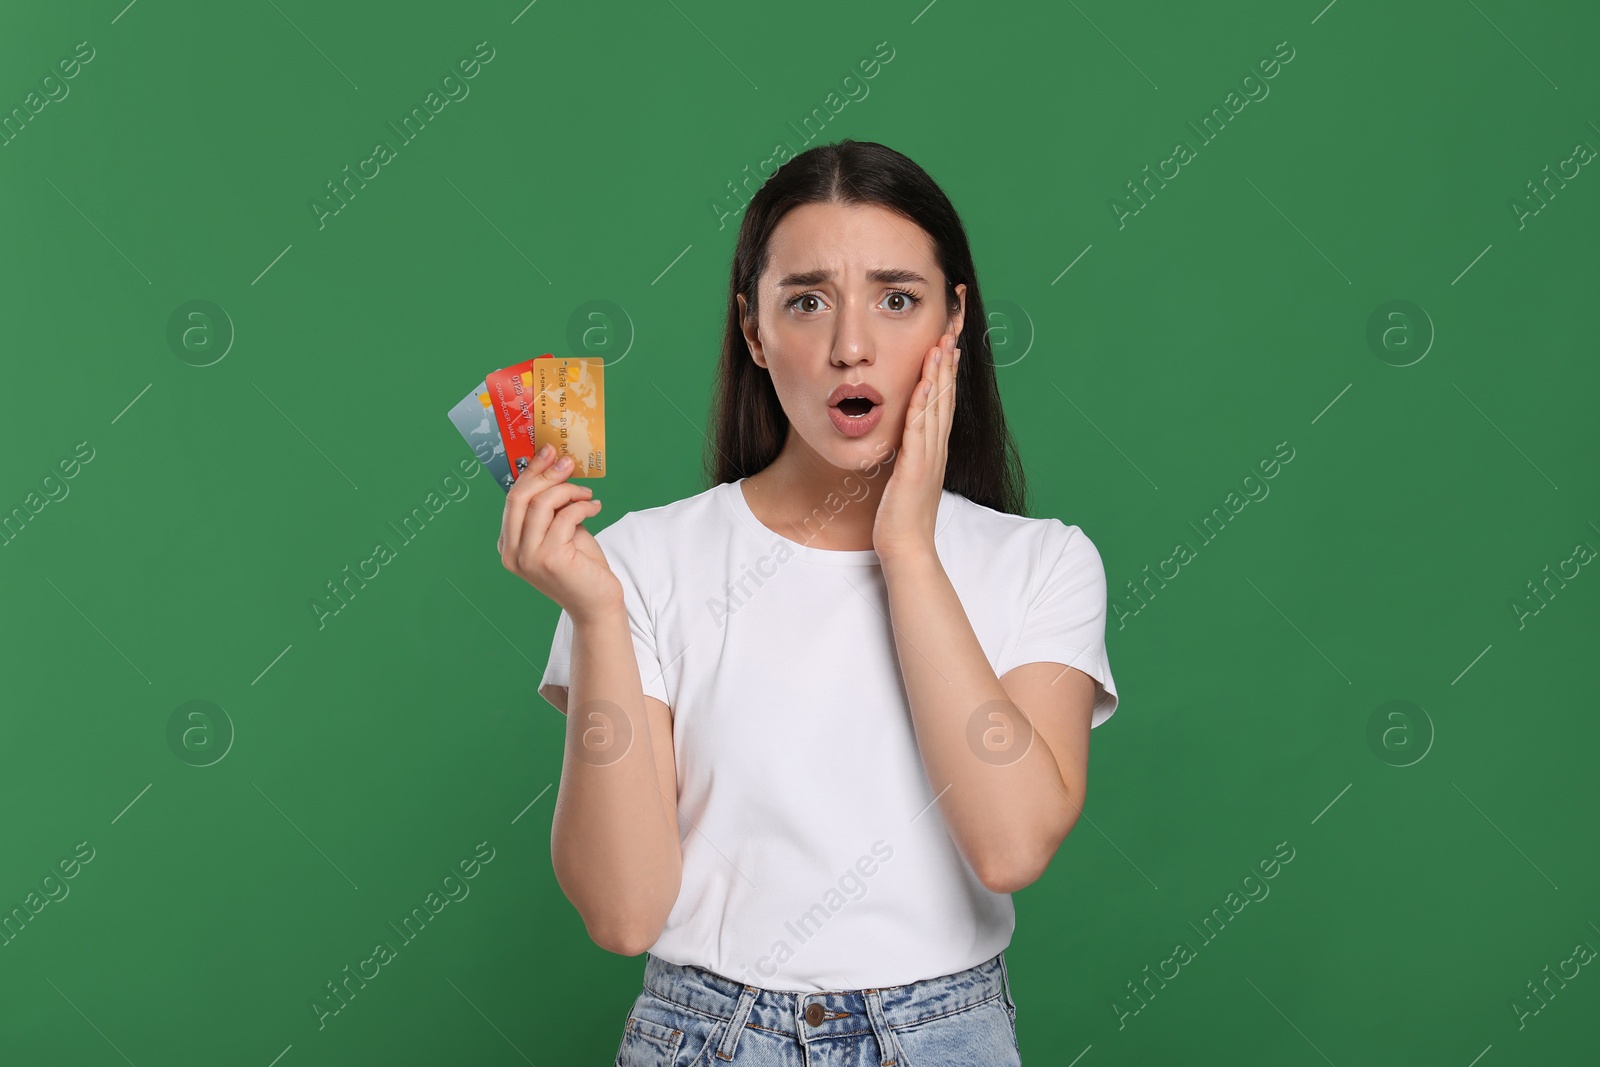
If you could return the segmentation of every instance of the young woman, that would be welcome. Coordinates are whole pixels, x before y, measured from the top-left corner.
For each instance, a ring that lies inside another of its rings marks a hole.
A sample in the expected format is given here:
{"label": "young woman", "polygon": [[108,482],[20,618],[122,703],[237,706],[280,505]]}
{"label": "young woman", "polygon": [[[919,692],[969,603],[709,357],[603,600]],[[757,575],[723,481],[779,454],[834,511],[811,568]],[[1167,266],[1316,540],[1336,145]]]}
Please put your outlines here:
{"label": "young woman", "polygon": [[554,873],[597,945],[626,956],[648,951],[643,988],[627,1017],[617,1063],[623,1067],[1019,1064],[1015,1012],[1003,956],[1015,926],[1010,894],[1040,877],[1084,805],[1089,734],[1118,704],[1104,644],[1106,585],[1100,554],[1078,526],[1023,516],[1023,482],[1001,407],[975,268],[959,216],[940,188],[910,159],[878,143],[846,141],[810,149],[782,165],[748,204],[734,252],[705,492],[625,515],[592,537],[581,525],[601,504],[542,456],[511,487],[499,544],[504,564],[562,607],[540,693],[569,717],[552,840]]}

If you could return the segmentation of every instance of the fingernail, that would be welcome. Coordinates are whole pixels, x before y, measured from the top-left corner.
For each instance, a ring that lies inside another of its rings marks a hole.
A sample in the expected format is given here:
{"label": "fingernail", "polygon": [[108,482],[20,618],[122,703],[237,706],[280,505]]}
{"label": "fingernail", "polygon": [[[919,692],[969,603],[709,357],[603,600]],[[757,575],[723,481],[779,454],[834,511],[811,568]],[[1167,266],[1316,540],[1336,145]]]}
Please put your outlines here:
{"label": "fingernail", "polygon": [[554,451],[553,446],[547,443],[538,450],[539,457],[543,460],[547,460],[553,455]]}
{"label": "fingernail", "polygon": [[564,456],[559,460],[557,461],[556,466],[558,469],[565,470],[569,468],[573,465],[573,459],[569,456]]}

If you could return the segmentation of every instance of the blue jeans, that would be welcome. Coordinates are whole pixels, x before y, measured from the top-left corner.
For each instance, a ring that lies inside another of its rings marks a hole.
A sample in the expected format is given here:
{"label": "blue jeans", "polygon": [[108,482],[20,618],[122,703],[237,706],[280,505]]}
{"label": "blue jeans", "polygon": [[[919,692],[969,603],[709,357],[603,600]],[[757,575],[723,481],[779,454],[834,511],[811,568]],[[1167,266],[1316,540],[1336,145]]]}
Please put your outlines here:
{"label": "blue jeans", "polygon": [[699,967],[676,965],[648,954],[642,989],[628,1016],[615,1067],[969,1067],[1021,1067],[1012,999],[1002,952],[984,963],[953,974],[892,987],[836,992],[783,992],[751,986]]}

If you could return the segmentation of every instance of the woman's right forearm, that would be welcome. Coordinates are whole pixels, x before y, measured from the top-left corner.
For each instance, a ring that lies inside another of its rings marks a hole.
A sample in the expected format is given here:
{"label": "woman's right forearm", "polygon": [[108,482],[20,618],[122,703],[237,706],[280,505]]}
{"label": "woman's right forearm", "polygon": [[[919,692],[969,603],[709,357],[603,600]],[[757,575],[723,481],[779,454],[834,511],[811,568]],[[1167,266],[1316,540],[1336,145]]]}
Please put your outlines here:
{"label": "woman's right forearm", "polygon": [[620,604],[615,610],[573,622],[565,752],[552,832],[552,862],[559,885],[580,914],[594,943],[614,952],[635,955],[646,950],[662,929],[680,888],[682,862],[675,801],[660,780],[627,613]]}

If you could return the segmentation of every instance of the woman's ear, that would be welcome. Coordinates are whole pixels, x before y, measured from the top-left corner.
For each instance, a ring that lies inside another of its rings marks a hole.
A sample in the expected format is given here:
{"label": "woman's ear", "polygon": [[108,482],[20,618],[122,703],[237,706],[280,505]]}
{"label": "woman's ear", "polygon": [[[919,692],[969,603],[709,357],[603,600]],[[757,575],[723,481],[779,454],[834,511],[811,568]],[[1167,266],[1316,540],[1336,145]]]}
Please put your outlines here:
{"label": "woman's ear", "polygon": [[763,369],[767,369],[761,344],[756,334],[756,325],[751,319],[747,312],[746,297],[742,294],[736,294],[739,316],[740,326],[748,348],[755,363]]}
{"label": "woman's ear", "polygon": [[962,283],[955,286],[955,290],[958,300],[957,310],[949,317],[949,327],[946,332],[953,334],[959,340],[964,323],[965,315],[965,297],[967,286]]}

